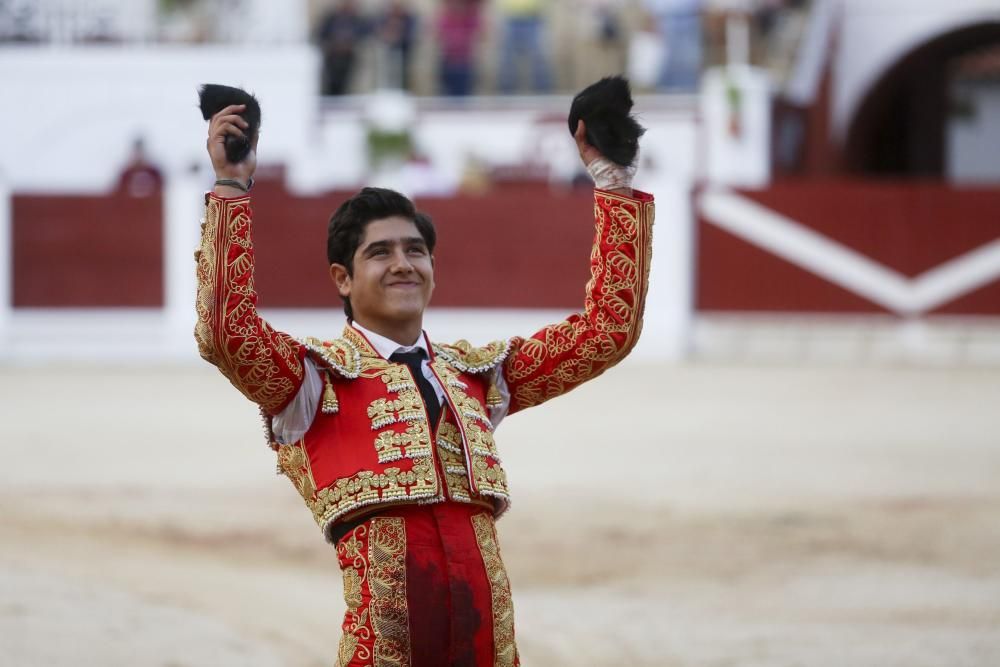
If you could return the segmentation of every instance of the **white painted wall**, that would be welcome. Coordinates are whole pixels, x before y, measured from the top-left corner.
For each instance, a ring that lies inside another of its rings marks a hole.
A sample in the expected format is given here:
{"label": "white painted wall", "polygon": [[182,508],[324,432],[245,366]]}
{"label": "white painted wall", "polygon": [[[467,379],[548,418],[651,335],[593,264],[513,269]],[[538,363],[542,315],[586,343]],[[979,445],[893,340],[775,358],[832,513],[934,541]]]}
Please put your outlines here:
{"label": "white painted wall", "polygon": [[[0,155],[0,270],[10,260],[9,237],[4,228],[9,192],[100,192],[114,185],[136,135],[144,136],[149,154],[165,172],[165,309],[151,312],[82,311],[24,312],[11,310],[9,297],[0,304],[0,361],[116,356],[124,358],[191,357],[194,283],[191,253],[196,245],[202,192],[211,182],[204,146],[206,126],[197,109],[197,86],[208,81],[245,85],[257,93],[263,108],[260,162],[286,164],[289,188],[302,193],[357,187],[395,176],[369,173],[366,154],[367,119],[372,115],[364,99],[355,99],[322,113],[315,91],[318,61],[309,47],[204,47],[0,49],[0,78],[8,104],[0,104],[0,127],[8,128]],[[694,98],[677,101],[639,98],[636,110],[648,131],[642,142],[642,161],[635,185],[657,196],[657,218],[646,324],[637,355],[658,358],[678,358],[686,348],[691,315],[693,225],[689,194],[697,172],[698,130]],[[462,108],[432,100],[416,113],[411,128],[418,146],[447,182],[455,183],[471,154],[491,165],[546,164],[559,179],[571,175],[579,160],[563,117],[569,107],[569,97],[519,100],[517,104],[473,102]],[[434,313],[446,333],[482,330],[483,311]],[[487,319],[498,326],[548,322],[551,312],[496,312]],[[336,313],[278,314],[293,327],[340,318]],[[73,348],[50,344],[68,335],[76,341]],[[323,333],[303,328],[295,333]]]}
{"label": "white painted wall", "polygon": [[164,13],[158,0],[6,0],[0,3],[0,38],[27,33],[47,44],[67,45],[97,38],[132,44],[189,39],[199,32],[214,42],[263,45],[303,43],[308,39],[308,0],[232,0],[198,3],[172,13]]}
{"label": "white painted wall", "polygon": [[971,116],[954,116],[949,119],[947,130],[947,176],[951,182],[961,184],[994,184],[1000,182],[1000,162],[997,158],[997,151],[1000,146],[1000,81],[970,81],[958,84],[954,92],[969,105]]}
{"label": "white painted wall", "polygon": [[819,0],[839,3],[842,18],[834,64],[832,130],[835,138],[843,139],[854,115],[870,89],[892,66],[908,53],[939,36],[971,25],[1000,21],[1000,0]]}
{"label": "white painted wall", "polygon": [[0,71],[4,100],[0,107],[0,127],[5,128],[0,153],[0,169],[12,189],[20,191],[94,191],[106,189],[114,183],[136,136],[144,136],[150,156],[169,174],[206,162],[203,139],[208,128],[197,107],[197,89],[203,83],[212,82],[246,86],[257,94],[263,109],[262,137],[266,137],[269,160],[295,162],[310,146],[318,76],[318,60],[313,51],[306,46],[261,48],[159,46],[155,47],[23,48],[0,48]]}

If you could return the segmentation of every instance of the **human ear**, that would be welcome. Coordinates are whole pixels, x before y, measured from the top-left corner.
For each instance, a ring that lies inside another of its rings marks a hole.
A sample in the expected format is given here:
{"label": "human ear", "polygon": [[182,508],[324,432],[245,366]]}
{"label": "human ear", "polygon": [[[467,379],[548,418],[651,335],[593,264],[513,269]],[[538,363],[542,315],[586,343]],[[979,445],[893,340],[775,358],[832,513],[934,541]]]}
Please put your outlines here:
{"label": "human ear", "polygon": [[334,263],[329,266],[329,274],[332,281],[336,286],[340,295],[345,298],[349,298],[351,290],[351,277],[347,269],[344,265]]}

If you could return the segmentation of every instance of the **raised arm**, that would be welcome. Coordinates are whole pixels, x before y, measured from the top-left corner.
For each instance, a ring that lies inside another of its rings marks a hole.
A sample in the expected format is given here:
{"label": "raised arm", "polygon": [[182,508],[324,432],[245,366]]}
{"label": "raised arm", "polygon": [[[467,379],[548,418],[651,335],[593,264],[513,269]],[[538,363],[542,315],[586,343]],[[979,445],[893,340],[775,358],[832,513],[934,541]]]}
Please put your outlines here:
{"label": "raised arm", "polygon": [[274,330],[257,313],[253,276],[252,213],[249,196],[238,186],[249,184],[256,164],[256,141],[246,160],[237,164],[227,163],[223,141],[226,133],[241,133],[245,123],[238,115],[239,106],[223,109],[212,118],[209,128],[208,150],[218,179],[234,181],[234,185],[216,185],[214,192],[207,195],[200,247],[195,253],[197,265],[197,320],[195,335],[201,356],[214,365],[249,399],[259,404],[265,413],[273,416],[291,402],[302,382],[304,350],[299,343],[286,334]]}
{"label": "raised arm", "polygon": [[[529,338],[515,338],[502,368],[511,397],[510,413],[533,406],[560,395],[597,376],[624,358],[633,348],[641,329],[651,253],[651,234],[654,215],[653,196],[630,189],[630,175],[622,173],[604,173],[598,179],[599,184],[617,186],[608,190],[595,189],[595,239],[591,254],[591,278],[587,285],[583,312],[571,316],[562,322],[544,327]],[[581,121],[576,136],[582,159],[592,174],[606,164],[594,147],[587,145]]]}

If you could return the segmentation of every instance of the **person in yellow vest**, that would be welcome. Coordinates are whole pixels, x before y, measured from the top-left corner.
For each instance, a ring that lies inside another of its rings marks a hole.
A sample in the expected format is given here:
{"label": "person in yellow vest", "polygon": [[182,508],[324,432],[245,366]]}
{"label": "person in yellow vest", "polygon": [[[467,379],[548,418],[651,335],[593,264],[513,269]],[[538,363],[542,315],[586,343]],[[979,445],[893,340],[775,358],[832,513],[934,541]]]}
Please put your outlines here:
{"label": "person in yellow vest", "polygon": [[252,177],[256,164],[256,135],[248,156],[235,165],[226,159],[225,138],[248,129],[236,104],[211,117],[207,147],[218,181],[208,194],[197,261],[197,321],[195,335],[201,356],[219,369],[241,393],[260,406],[281,471],[291,480],[337,553],[343,574],[346,608],[337,664],[424,667],[519,664],[510,589],[493,522],[509,507],[507,478],[493,433],[508,416],[560,395],[607,370],[631,351],[640,333],[650,261],[653,197],[630,187],[634,169],[613,164],[587,142],[583,120],[574,134],[581,157],[595,181],[595,238],[583,311],[532,334],[475,347],[464,341],[441,343],[423,331],[423,315],[434,290],[435,227],[403,194],[367,187],[343,203],[329,220],[327,251],[332,282],[344,302],[348,322],[339,337],[297,339],[274,329],[257,314],[254,284]]}
{"label": "person in yellow vest", "polygon": [[508,94],[518,91],[519,70],[523,58],[530,69],[532,90],[541,93],[548,92],[552,86],[552,79],[549,56],[545,38],[545,4],[539,0],[500,0],[498,4],[501,15],[502,25],[501,47],[498,80],[500,91]]}

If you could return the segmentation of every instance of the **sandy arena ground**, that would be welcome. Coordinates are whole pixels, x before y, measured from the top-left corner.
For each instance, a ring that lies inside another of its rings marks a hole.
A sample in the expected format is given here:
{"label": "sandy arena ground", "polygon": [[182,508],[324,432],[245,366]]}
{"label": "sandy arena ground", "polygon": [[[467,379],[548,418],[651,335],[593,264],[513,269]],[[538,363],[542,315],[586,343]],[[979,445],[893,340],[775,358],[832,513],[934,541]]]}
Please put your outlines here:
{"label": "sandy arena ground", "polygon": [[[514,508],[498,525],[514,591],[519,644],[525,666],[842,667],[988,667],[1000,664],[1000,370],[695,365],[648,367],[627,364],[572,394],[503,423],[498,436],[513,488]],[[103,370],[52,366],[44,369],[4,368],[0,374],[4,430],[0,451],[0,663],[14,667],[226,667],[332,665],[344,606],[336,561],[289,482],[277,476],[253,407],[210,367]]]}

